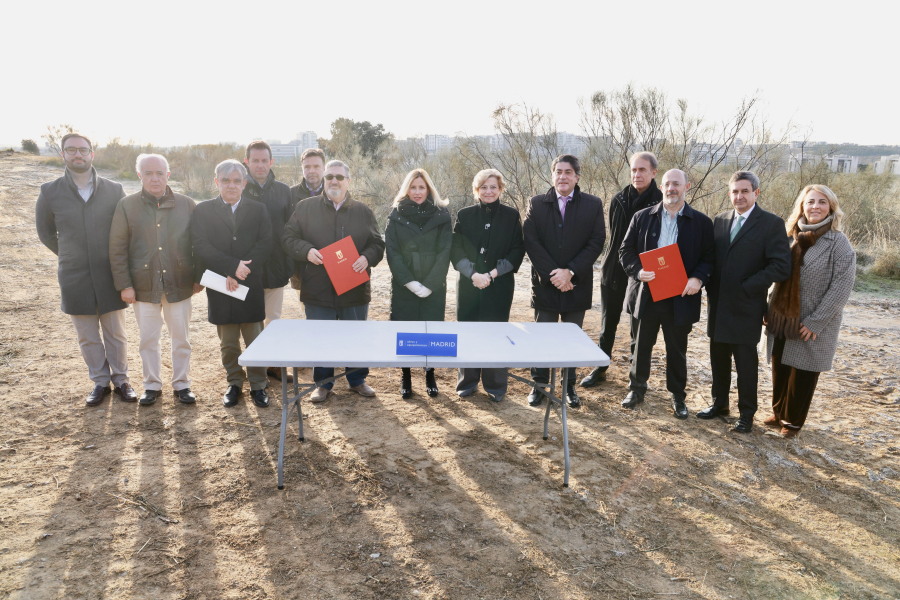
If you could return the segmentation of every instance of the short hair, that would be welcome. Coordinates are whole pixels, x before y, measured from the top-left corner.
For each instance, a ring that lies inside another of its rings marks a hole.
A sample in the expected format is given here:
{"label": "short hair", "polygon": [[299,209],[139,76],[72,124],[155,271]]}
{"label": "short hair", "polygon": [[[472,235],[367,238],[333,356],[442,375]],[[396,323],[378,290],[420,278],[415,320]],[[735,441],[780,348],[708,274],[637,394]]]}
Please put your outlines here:
{"label": "short hair", "polygon": [[640,159],[645,160],[649,162],[653,170],[658,170],[658,159],[654,153],[648,151],[636,152],[638,153],[633,154],[629,162],[629,166],[633,166],[635,160]]}
{"label": "short hair", "polygon": [[680,169],[674,168],[669,170],[663,175],[663,179],[665,179],[665,176],[672,172],[677,172],[681,174],[684,183],[686,186],[689,182],[689,179],[687,173]]}
{"label": "short hair", "polygon": [[429,193],[433,198],[435,206],[442,207],[447,206],[449,202],[441,198],[432,181],[428,173],[424,169],[418,168],[409,172],[405,178],[399,190],[398,194],[394,198],[392,206],[396,207],[400,201],[408,196],[410,188],[415,179],[420,178],[425,182]]}
{"label": "short hair", "polygon": [[480,200],[478,193],[479,188],[490,178],[494,176],[497,180],[501,195],[505,187],[505,181],[502,174],[497,169],[486,169],[478,172],[473,179],[472,187],[475,200]]}
{"label": "short hair", "polygon": [[262,149],[267,150],[271,161],[273,157],[271,146],[264,141],[259,140],[252,142],[247,146],[246,151],[246,158],[249,162],[250,154],[251,150],[258,150]]}
{"label": "short hair", "polygon": [[825,185],[817,184],[812,184],[804,187],[798,196],[793,210],[786,223],[786,227],[788,235],[792,235],[800,231],[798,224],[800,219],[803,215],[803,206],[809,193],[815,191],[821,193],[828,199],[830,208],[830,215],[832,216],[831,229],[835,231],[841,231],[841,227],[844,214],[839,205],[838,199],[834,191]]}
{"label": "short hair", "polygon": [[60,141],[60,150],[64,150],[65,146],[65,142],[69,139],[75,137],[81,138],[87,142],[93,152],[92,144],[91,140],[86,136],[80,133],[74,132],[70,132],[64,135]]}
{"label": "short hair", "polygon": [[226,159],[218,164],[215,169],[215,177],[218,179],[230,174],[234,171],[239,171],[243,178],[247,179],[247,172],[245,166],[240,161],[233,159]]}
{"label": "short hair", "polygon": [[349,180],[350,176],[350,171],[348,166],[343,162],[339,160],[330,160],[325,166],[325,170],[333,166],[340,166],[344,168],[346,176]]}
{"label": "short hair", "polygon": [[304,150],[300,158],[301,163],[308,158],[313,157],[319,157],[322,161],[324,165],[325,162],[325,155],[324,151],[318,148],[309,148]]}
{"label": "short hair", "polygon": [[135,167],[135,172],[139,174],[142,169],[142,163],[147,159],[152,158],[156,158],[161,160],[164,162],[167,174],[170,171],[169,164],[166,158],[159,154],[141,154],[136,158]]}
{"label": "short hair", "polygon": [[736,182],[743,180],[749,181],[751,184],[753,192],[754,191],[758,190],[760,185],[760,181],[758,176],[752,172],[748,171],[736,171],[731,177],[729,181],[729,187]]}
{"label": "short hair", "polygon": [[564,162],[570,164],[577,175],[580,176],[581,167],[579,159],[573,155],[569,154],[564,154],[556,157],[553,161],[551,167],[551,172],[555,171],[556,167],[560,162]]}

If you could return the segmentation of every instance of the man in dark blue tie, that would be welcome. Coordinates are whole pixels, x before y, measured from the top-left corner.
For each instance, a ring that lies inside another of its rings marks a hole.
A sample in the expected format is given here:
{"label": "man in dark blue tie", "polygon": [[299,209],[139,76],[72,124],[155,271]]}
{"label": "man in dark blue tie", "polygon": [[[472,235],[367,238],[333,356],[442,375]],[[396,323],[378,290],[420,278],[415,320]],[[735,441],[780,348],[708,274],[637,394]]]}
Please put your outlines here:
{"label": "man in dark blue tie", "polygon": [[708,329],[712,378],[712,405],[697,413],[698,418],[708,419],[729,414],[729,392],[731,384],[731,362],[733,356],[737,375],[739,418],[732,431],[749,434],[757,407],[758,367],[757,346],[767,308],[767,291],[772,284],[790,278],[792,268],[789,241],[783,219],[762,209],[756,202],[760,194],[759,179],[753,172],[738,171],[730,178],[728,194],[735,209],[718,214],[714,219],[715,263],[713,275],[707,287],[708,299]]}

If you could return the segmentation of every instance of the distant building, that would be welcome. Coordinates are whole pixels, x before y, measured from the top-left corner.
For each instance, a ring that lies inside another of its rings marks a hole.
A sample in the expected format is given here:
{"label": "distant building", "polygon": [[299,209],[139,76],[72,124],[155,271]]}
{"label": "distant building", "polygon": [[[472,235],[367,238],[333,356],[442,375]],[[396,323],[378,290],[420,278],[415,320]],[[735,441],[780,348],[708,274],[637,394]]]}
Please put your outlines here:
{"label": "distant building", "polygon": [[568,153],[578,156],[585,150],[586,146],[584,138],[567,132],[557,132],[557,145],[560,153]]}
{"label": "distant building", "polygon": [[281,144],[279,140],[267,140],[272,149],[272,158],[277,161],[292,160],[299,157],[306,149],[318,147],[318,138],[315,132],[311,131],[297,133],[297,138],[286,144]]}
{"label": "distant building", "polygon": [[859,169],[859,157],[855,156],[843,155],[824,156],[811,152],[796,152],[792,150],[788,167],[788,172],[795,172],[806,166],[814,166],[824,162],[831,171],[842,173],[856,173]]}
{"label": "distant building", "polygon": [[426,134],[424,137],[424,147],[427,155],[435,154],[442,150],[451,148],[454,143],[454,139],[447,135],[435,134]]}
{"label": "distant building", "polygon": [[881,159],[874,163],[874,170],[876,174],[882,174],[886,172],[895,175],[900,175],[900,155],[891,155],[889,156],[882,156]]}
{"label": "distant building", "polygon": [[292,143],[298,142],[302,149],[301,151],[311,148],[318,148],[318,137],[315,131],[307,131],[305,132],[299,132],[296,134],[296,138]]}

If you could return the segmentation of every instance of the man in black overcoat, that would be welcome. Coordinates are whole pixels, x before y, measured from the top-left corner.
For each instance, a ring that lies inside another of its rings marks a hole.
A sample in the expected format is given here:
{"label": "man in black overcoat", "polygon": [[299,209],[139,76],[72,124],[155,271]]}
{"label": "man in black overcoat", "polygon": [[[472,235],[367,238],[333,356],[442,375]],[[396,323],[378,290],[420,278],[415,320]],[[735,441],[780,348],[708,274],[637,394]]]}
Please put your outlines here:
{"label": "man in black overcoat", "polygon": [[124,303],[114,285],[109,256],[110,229],[117,204],[125,195],[122,185],[100,177],[92,166],[93,152],[90,140],[79,133],[69,133],[62,138],[60,146],[66,166],[63,176],[42,186],[35,208],[35,221],[39,240],[58,257],[58,279],[60,287],[62,312],[70,316],[84,360],[94,387],[86,400],[87,406],[98,406],[111,391],[110,382],[123,401],[136,402],[138,397],[129,383]]}
{"label": "man in black overcoat", "polygon": [[[245,161],[249,176],[242,196],[265,205],[271,220],[273,241],[271,254],[263,267],[263,279],[266,315],[264,325],[281,318],[283,307],[285,287],[288,283],[293,272],[293,263],[280,244],[285,225],[292,215],[295,204],[292,200],[290,187],[286,184],[276,180],[272,168],[274,161],[269,144],[263,141],[254,141],[247,146]],[[269,367],[266,374],[280,380],[283,374],[289,382],[293,382],[293,377],[288,371],[279,367]]]}
{"label": "man in black overcoat", "polygon": [[733,428],[735,432],[750,433],[757,405],[758,367],[757,345],[760,339],[764,316],[767,310],[767,291],[772,284],[790,278],[792,267],[790,247],[784,221],[776,215],[762,209],[756,202],[760,193],[758,177],[753,172],[739,171],[732,176],[729,185],[729,196],[735,209],[718,214],[714,220],[715,252],[715,270],[708,287],[708,334],[710,338],[710,356],[712,375],[712,405],[697,414],[698,418],[709,419],[729,413],[729,393],[731,382],[731,360],[733,355],[737,376],[739,418]]}
{"label": "man in black overcoat", "polygon": [[240,284],[250,288],[244,301],[207,287],[209,322],[217,326],[222,361],[227,373],[229,387],[223,397],[223,406],[230,407],[236,405],[241,394],[244,380],[249,378],[253,404],[265,408],[270,403],[265,391],[267,381],[264,367],[248,367],[246,374],[238,362],[241,351],[241,338],[248,347],[262,331],[265,311],[263,272],[273,244],[271,222],[265,205],[241,196],[246,183],[246,170],[239,161],[229,159],[216,166],[216,182],[220,195],[213,199],[199,204],[193,212],[192,229],[195,257],[201,261],[203,267],[226,278],[226,289],[235,292]]}
{"label": "man in black overcoat", "polygon": [[[604,255],[601,260],[601,284],[600,289],[601,321],[598,345],[606,355],[611,356],[617,329],[623,309],[629,279],[621,265],[619,258],[619,250],[633,216],[639,211],[659,204],[664,198],[655,181],[658,165],[658,158],[652,152],[639,152],[632,156],[630,162],[631,183],[613,197],[609,205],[608,244]],[[583,387],[592,387],[605,380],[608,366],[599,366],[580,382]],[[634,351],[634,332],[630,332],[632,355]]]}
{"label": "man in black overcoat", "polygon": [[[620,261],[629,278],[625,306],[626,312],[631,316],[635,347],[631,363],[629,391],[621,406],[630,409],[644,401],[651,365],[651,354],[661,327],[666,347],[666,381],[675,418],[688,418],[688,410],[685,403],[687,378],[686,355],[689,335],[693,324],[699,321],[701,309],[701,287],[708,282],[712,272],[715,252],[712,221],[705,215],[686,204],[685,197],[690,185],[684,172],[674,168],[663,176],[662,185],[664,200],[658,205],[639,211],[632,220],[619,251]],[[677,245],[688,280],[680,295],[654,301],[648,283],[656,278],[656,272],[643,270],[639,254],[672,244]]]}
{"label": "man in black overcoat", "polygon": [[[602,251],[606,235],[602,202],[600,198],[581,192],[577,184],[580,177],[580,164],[576,156],[565,154],[556,158],[551,165],[553,186],[544,194],[531,198],[523,226],[526,251],[532,264],[532,304],[536,322],[570,322],[582,327],[585,313],[592,306],[593,266]],[[532,377],[536,385],[529,397],[530,406],[540,406],[543,397],[536,387],[545,387],[549,381],[549,368],[532,368]],[[569,407],[576,408],[582,404],[575,391],[576,368],[569,368],[565,390],[565,397]]]}

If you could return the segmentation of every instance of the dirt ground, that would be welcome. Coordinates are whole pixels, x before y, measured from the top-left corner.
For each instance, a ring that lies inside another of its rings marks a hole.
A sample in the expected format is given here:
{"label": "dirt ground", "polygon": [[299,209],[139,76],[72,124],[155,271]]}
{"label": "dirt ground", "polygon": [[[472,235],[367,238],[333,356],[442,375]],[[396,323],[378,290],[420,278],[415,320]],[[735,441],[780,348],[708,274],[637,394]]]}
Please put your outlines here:
{"label": "dirt ground", "polygon": [[[494,405],[482,391],[467,399],[455,397],[455,372],[440,370],[440,397],[427,398],[421,371],[414,374],[415,397],[407,402],[399,398],[399,370],[375,369],[368,379],[379,396],[362,400],[339,381],[336,396],[320,407],[304,403],[306,442],[296,441],[296,423],[290,424],[285,462],[286,490],[275,489],[280,402],[261,410],[244,400],[232,410],[220,405],[226,384],[214,327],[207,323],[205,294],[194,298],[192,387],[200,401],[194,406],[179,406],[168,389],[156,406],[141,407],[110,397],[98,408],[85,408],[84,397],[92,389],[68,317],[60,312],[55,257],[36,239],[33,208],[41,185],[62,173],[23,154],[0,156],[0,599],[168,598],[625,599],[635,598],[774,599],[900,598],[900,425],[898,297],[854,294],[848,307],[834,371],[823,375],[806,428],[790,442],[768,432],[761,422],[770,403],[770,372],[761,364],[760,409],[752,435],[731,434],[727,420],[675,420],[666,399],[661,339],[647,401],[633,412],[618,406],[626,391],[625,335],[620,334],[608,383],[580,391],[585,407],[569,413],[572,459],[571,488],[562,488],[562,439],[558,416],[551,416],[551,439],[541,440],[542,411],[527,407],[525,385],[513,381],[506,401]],[[693,413],[707,405],[710,377],[705,321],[696,325],[689,347],[689,407]],[[384,262],[375,269],[371,319],[388,319],[389,273]],[[128,310],[130,375],[138,393],[142,392],[137,328]],[[518,274],[513,320],[529,321],[527,267]],[[286,318],[302,317],[294,292],[286,292]],[[586,317],[585,330],[596,340],[600,307]],[[165,339],[163,380],[172,373]],[[453,313],[453,291],[448,292],[448,319]]]}

